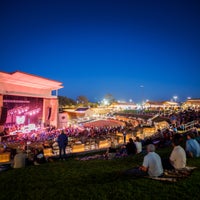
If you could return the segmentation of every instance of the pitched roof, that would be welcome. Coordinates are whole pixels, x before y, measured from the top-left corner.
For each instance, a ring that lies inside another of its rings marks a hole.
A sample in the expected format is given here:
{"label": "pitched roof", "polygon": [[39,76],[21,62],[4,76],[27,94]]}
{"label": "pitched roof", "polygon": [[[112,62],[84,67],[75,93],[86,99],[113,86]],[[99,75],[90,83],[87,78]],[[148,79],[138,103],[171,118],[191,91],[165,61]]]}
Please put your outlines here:
{"label": "pitched roof", "polygon": [[153,101],[150,101],[146,102],[146,104],[153,105],[163,105],[164,102],[159,102]]}
{"label": "pitched roof", "polygon": [[0,71],[0,82],[11,84],[24,86],[34,88],[46,89],[55,90],[62,88],[63,88],[62,83],[57,81],[52,80],[35,75],[29,74],[24,72],[16,71],[11,73],[7,73]]}
{"label": "pitched roof", "polygon": [[171,105],[178,105],[178,103],[177,102],[165,101],[156,101],[158,102],[154,101],[149,101],[145,103],[148,105],[154,105],[158,106]]}
{"label": "pitched roof", "polygon": [[189,99],[183,104],[195,104],[200,105],[200,99],[196,98],[197,99]]}

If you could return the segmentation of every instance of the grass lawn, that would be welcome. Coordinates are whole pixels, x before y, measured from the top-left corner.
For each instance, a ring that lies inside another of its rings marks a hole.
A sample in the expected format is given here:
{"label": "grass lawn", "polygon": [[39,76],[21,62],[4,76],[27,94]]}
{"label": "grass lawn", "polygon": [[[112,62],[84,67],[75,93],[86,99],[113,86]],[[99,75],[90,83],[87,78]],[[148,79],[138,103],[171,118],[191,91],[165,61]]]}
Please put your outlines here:
{"label": "grass lawn", "polygon": [[[57,161],[51,162],[37,166],[29,166],[23,169],[11,169],[7,171],[0,172],[0,199],[12,200],[17,199],[35,200],[40,199],[56,200],[65,199],[69,200],[72,199],[83,200],[81,199],[92,200],[117,199],[121,200],[134,199],[143,200],[148,199],[168,199],[172,200],[177,199],[189,199],[193,200],[200,199],[199,195],[200,183],[200,158],[192,159],[188,159],[188,165],[197,167],[189,178],[186,178],[174,183],[170,182],[158,181],[145,178],[136,178],[126,177],[120,174],[122,171],[141,164],[144,155],[136,155],[138,156],[109,160],[92,160],[86,161],[76,160],[75,157],[71,157],[66,161]],[[167,149],[161,149],[156,152],[163,156],[168,156],[171,151],[170,147]]]}

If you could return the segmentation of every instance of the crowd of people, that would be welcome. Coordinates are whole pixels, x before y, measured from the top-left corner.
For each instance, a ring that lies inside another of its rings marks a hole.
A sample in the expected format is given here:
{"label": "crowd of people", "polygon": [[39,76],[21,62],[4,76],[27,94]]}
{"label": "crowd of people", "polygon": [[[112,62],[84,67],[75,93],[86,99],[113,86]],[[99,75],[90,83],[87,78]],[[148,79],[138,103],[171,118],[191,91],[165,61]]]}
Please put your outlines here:
{"label": "crowd of people", "polygon": [[[102,158],[107,159],[118,158],[126,156],[132,156],[146,152],[142,165],[138,168],[134,168],[125,172],[125,174],[133,174],[137,176],[162,176],[164,168],[165,169],[173,170],[174,169],[178,170],[186,167],[187,162],[187,158],[200,157],[200,138],[198,130],[199,126],[199,112],[195,112],[191,110],[172,114],[168,117],[171,121],[170,128],[163,130],[158,130],[156,139],[152,137],[142,140],[137,136],[133,138],[129,138],[129,142],[123,144],[117,147],[111,145],[103,155],[94,157],[95,158]],[[84,128],[80,129],[76,127],[70,127],[60,130],[53,127],[49,127],[45,129],[34,131],[29,134],[17,135],[12,141],[8,140],[7,142],[12,142],[21,141],[21,146],[10,153],[13,158],[13,168],[19,168],[24,167],[28,164],[40,165],[48,160],[45,157],[42,149],[32,148],[31,158],[27,152],[27,141],[32,142],[42,142],[43,148],[52,147],[47,141],[55,141],[58,143],[59,151],[58,159],[64,160],[67,158],[66,153],[66,147],[69,142],[68,138],[71,136],[75,137],[84,138],[106,137],[113,134],[114,135],[118,132],[124,133],[126,128],[125,123],[116,123],[115,126],[107,126],[111,124],[103,125],[99,122],[88,124]],[[159,148],[173,145],[173,150],[169,158],[162,158],[154,151]],[[175,127],[179,127],[184,123],[192,121],[196,120],[197,122],[194,127],[187,132],[180,134],[177,129],[172,128]]]}
{"label": "crowd of people", "polygon": [[[144,157],[142,165],[139,167],[135,167],[124,172],[125,175],[143,176],[158,177],[162,177],[164,174],[164,170],[177,170],[177,171],[185,169],[187,165],[187,158],[196,158],[200,157],[200,144],[194,139],[193,134],[194,133],[190,132],[188,134],[187,132],[187,137],[186,142],[183,138],[183,136],[178,133],[173,134],[172,143],[173,149],[169,157],[170,158],[161,158],[160,155],[155,152],[156,148],[157,147],[153,144],[148,144],[147,147],[147,153]],[[183,142],[185,142],[186,146],[185,150],[182,145]]]}

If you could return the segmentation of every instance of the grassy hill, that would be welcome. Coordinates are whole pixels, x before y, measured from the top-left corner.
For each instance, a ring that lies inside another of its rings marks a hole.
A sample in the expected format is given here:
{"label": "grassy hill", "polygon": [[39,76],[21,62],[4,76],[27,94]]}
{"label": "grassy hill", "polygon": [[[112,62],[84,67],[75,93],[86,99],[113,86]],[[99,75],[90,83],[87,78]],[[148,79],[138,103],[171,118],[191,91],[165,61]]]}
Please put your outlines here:
{"label": "grassy hill", "polygon": [[[141,165],[144,155],[135,155],[137,156],[108,160],[102,160],[98,159],[85,161],[79,160],[74,156],[65,161],[58,161],[50,162],[37,166],[29,166],[23,169],[12,169],[0,172],[0,200],[7,199],[25,199],[29,200],[46,199],[50,200],[54,199],[58,200],[63,199],[71,200],[75,199],[80,200],[84,199],[89,200],[126,199],[143,199],[141,200],[150,199],[190,199],[194,200],[199,199],[200,177],[200,158],[192,159],[188,159],[188,165],[197,167],[190,177],[186,178],[174,183],[172,182],[162,182],[145,178],[138,178],[126,177],[121,174],[122,171],[131,168],[131,167]],[[171,151],[171,148],[164,148],[157,151],[162,157],[168,157]]]}

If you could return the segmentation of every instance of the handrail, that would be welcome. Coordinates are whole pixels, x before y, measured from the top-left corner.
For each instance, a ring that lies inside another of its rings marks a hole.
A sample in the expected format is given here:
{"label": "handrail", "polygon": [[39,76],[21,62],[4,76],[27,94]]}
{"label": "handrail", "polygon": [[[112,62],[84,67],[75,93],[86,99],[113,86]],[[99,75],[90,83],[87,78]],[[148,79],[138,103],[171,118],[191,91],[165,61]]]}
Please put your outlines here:
{"label": "handrail", "polygon": [[196,120],[189,122],[183,125],[184,128],[183,129],[184,131],[189,130],[193,128],[194,128],[194,127],[197,122]]}

